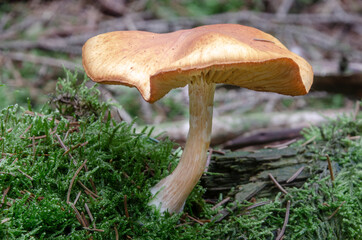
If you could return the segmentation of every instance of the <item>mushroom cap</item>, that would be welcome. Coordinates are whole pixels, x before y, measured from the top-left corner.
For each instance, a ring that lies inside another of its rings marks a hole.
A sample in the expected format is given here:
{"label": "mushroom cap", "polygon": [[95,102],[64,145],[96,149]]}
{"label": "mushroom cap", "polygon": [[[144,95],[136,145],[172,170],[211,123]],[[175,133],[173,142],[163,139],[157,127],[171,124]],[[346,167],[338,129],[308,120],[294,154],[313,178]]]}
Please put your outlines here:
{"label": "mushroom cap", "polygon": [[272,36],[257,29],[236,24],[219,24],[198,27],[191,29],[162,34],[140,31],[118,31],[101,34],[90,39],[84,44],[82,52],[83,64],[86,73],[93,81],[106,84],[120,84],[137,88],[147,102],[157,101],[174,88],[183,87],[191,81],[203,80],[218,83],[230,84],[258,91],[274,92],[287,95],[302,95],[308,92],[313,81],[313,70],[309,63],[301,57],[289,51],[282,43]]}

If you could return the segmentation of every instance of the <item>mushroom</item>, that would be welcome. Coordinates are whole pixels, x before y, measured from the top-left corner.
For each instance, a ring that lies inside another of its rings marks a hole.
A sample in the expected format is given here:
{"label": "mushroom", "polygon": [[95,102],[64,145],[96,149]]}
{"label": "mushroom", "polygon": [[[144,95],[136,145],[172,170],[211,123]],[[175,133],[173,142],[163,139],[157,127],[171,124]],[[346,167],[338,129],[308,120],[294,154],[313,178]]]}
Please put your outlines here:
{"label": "mushroom", "polygon": [[172,89],[188,85],[189,97],[190,126],[186,144],[178,165],[172,173],[151,188],[152,198],[149,204],[158,207],[162,213],[166,211],[172,213],[181,211],[188,196],[204,172],[206,161],[206,155],[209,147],[212,125],[214,88],[217,83],[230,84],[258,91],[266,91],[295,96],[307,94],[313,81],[313,73],[312,68],[306,60],[288,50],[282,43],[272,36],[254,28],[235,24],[219,24],[203,26],[191,29],[162,34],[139,31],[118,31],[101,34],[88,40],[83,47],[83,65],[87,75],[95,82],[106,84],[120,84],[137,88],[145,100],[152,103],[160,99]]}

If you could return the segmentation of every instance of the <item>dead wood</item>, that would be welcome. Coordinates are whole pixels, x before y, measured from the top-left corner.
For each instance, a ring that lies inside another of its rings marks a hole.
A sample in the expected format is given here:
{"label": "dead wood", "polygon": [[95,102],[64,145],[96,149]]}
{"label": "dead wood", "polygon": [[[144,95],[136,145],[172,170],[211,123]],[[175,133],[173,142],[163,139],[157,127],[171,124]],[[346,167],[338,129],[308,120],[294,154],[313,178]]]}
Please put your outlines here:
{"label": "dead wood", "polygon": [[262,130],[252,135],[248,136],[243,136],[243,135],[235,138],[228,141],[224,144],[222,146],[223,149],[227,149],[234,150],[248,146],[259,145],[265,144],[273,142],[293,139],[298,138],[302,137],[301,136],[300,131],[304,128],[293,128],[289,129],[269,130]]}
{"label": "dead wood", "polygon": [[[248,114],[244,116],[240,114],[232,114],[221,116],[214,116],[213,121],[212,138],[211,145],[217,145],[222,144],[232,139],[249,132],[248,135],[243,136],[244,138],[257,134],[256,131],[266,131],[265,128],[269,129],[269,131],[275,131],[279,129],[293,128],[298,129],[312,125],[318,125],[324,122],[329,118],[336,118],[340,115],[349,112],[343,109],[338,110],[323,110],[316,112],[300,111],[302,112],[275,112],[267,114],[263,113]],[[181,144],[185,143],[189,127],[188,120],[187,120],[168,123],[162,123],[155,126],[154,135],[158,135],[164,133],[163,136],[166,136],[175,141]],[[141,125],[138,129],[144,129]],[[253,128],[253,132],[249,131]]]}
{"label": "dead wood", "polygon": [[330,75],[326,76],[316,76],[312,87],[314,91],[327,91],[327,92],[343,94],[354,98],[361,99],[362,97],[362,70],[361,73],[351,74]]}
{"label": "dead wood", "polygon": [[[206,197],[210,199],[217,199],[222,192],[225,196],[229,196],[233,199],[240,202],[256,197],[260,198],[265,197],[271,197],[280,191],[270,179],[271,174],[282,188],[289,187],[300,187],[310,177],[318,173],[322,173],[327,172],[328,166],[327,162],[322,160],[312,158],[313,154],[313,150],[309,150],[309,148],[304,146],[297,147],[289,147],[281,149],[264,149],[253,151],[245,151],[227,152],[223,155],[213,154],[208,172],[213,174],[207,174],[202,177],[202,184],[207,188]],[[287,181],[293,176],[293,182]],[[335,162],[333,169],[338,169]]]}

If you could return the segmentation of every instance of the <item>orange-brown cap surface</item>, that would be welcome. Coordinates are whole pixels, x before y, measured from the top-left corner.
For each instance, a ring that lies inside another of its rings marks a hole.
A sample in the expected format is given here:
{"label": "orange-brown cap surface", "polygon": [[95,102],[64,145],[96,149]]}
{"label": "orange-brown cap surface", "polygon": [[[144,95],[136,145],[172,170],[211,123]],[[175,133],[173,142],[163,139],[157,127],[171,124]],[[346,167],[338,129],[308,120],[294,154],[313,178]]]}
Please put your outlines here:
{"label": "orange-brown cap surface", "polygon": [[119,84],[136,87],[146,101],[153,102],[161,98],[173,88],[182,87],[192,81],[202,80],[235,85],[259,91],[275,92],[288,95],[302,95],[308,93],[313,80],[313,74],[312,67],[302,58],[291,52],[274,37],[254,28],[233,24],[218,24],[205,26],[163,34],[138,31],[122,31],[105,33],[94,37],[88,40],[83,47],[83,65],[87,74],[93,81],[108,84]]}

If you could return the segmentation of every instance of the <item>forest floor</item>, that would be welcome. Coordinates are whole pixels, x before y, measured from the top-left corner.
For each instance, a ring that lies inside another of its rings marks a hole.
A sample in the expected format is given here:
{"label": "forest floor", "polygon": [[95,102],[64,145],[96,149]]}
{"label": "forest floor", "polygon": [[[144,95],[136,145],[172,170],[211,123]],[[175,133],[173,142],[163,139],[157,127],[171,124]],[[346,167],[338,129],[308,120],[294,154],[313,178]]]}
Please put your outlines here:
{"label": "forest floor", "polygon": [[[0,4],[0,98],[1,119],[0,148],[0,238],[13,239],[180,239],[281,239],[283,235],[288,239],[361,239],[361,142],[362,50],[362,10],[358,1],[316,1],[312,4],[285,0],[275,6],[269,0],[224,5],[221,1],[202,1],[198,4],[186,1],[118,1],[32,1],[6,1]],[[163,99],[153,104],[145,103],[136,89],[117,86],[95,86],[89,81],[83,82],[84,74],[81,64],[81,47],[88,38],[103,32],[118,30],[141,30],[161,33],[215,23],[238,23],[256,27],[274,35],[290,49],[305,57],[312,65],[315,72],[315,80],[310,93],[306,96],[292,97],[269,93],[256,92],[224,85],[217,87],[215,98],[214,123],[208,170],[189,198],[183,213],[170,216],[154,215],[147,204],[150,194],[148,189],[174,169],[186,138],[188,129],[188,106],[187,89],[178,89],[171,92]],[[107,108],[112,112],[112,119],[103,118]]]}

